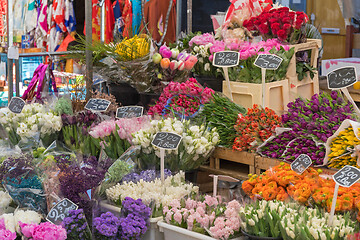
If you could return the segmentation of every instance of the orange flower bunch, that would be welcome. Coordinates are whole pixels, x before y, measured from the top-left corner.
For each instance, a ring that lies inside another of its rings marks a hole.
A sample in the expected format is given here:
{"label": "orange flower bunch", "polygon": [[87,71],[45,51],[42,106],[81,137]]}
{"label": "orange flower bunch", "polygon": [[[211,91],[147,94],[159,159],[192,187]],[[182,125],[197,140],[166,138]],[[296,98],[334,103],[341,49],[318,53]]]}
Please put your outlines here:
{"label": "orange flower bunch", "polygon": [[281,118],[272,110],[268,108],[263,109],[254,103],[253,108],[249,108],[246,117],[239,113],[237,121],[234,127],[237,132],[237,136],[234,141],[233,149],[241,151],[247,151],[254,152],[260,144],[270,137],[275,131],[275,128],[280,126],[281,122]]}
{"label": "orange flower bunch", "polygon": [[[289,164],[282,162],[276,167],[269,169],[259,176],[251,174],[249,179],[243,183],[242,188],[251,198],[268,200],[275,200],[287,201],[292,199],[304,205],[315,204],[326,209],[329,213],[331,209],[335,185],[335,182],[331,179],[324,179],[319,176],[319,172],[313,168],[308,168],[301,176],[292,170]],[[350,188],[339,187],[337,202],[335,212],[341,212],[355,210],[359,210],[357,218],[360,223],[360,183],[356,183]]]}

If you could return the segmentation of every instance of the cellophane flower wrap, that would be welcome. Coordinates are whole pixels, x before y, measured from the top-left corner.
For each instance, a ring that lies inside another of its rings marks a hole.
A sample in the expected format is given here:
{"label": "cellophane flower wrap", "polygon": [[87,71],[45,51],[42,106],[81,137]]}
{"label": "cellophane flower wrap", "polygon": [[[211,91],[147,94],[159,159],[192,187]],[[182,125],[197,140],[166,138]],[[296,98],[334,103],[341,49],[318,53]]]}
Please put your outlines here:
{"label": "cellophane flower wrap", "polygon": [[88,154],[92,156],[98,156],[101,148],[97,145],[89,134],[90,129],[98,123],[100,122],[100,118],[97,114],[87,110],[84,111],[76,114],[77,115],[72,115],[62,114],[61,117],[63,124],[62,133],[64,141],[67,147],[72,150],[84,154]]}
{"label": "cellophane flower wrap", "polygon": [[115,160],[119,158],[131,145],[132,141],[132,134],[138,131],[143,128],[146,128],[150,126],[150,117],[146,115],[138,118],[123,118],[116,120],[110,120],[104,121],[95,126],[91,128],[89,133],[91,137],[93,137],[96,144],[98,148],[104,149],[106,155]]}
{"label": "cellophane flower wrap", "polygon": [[322,165],[325,157],[325,144],[328,138],[333,135],[345,119],[355,119],[353,107],[351,103],[346,101],[338,92],[334,91],[330,94],[324,93],[312,95],[311,99],[306,100],[299,98],[288,104],[288,113],[282,115],[282,120],[283,126],[291,130],[283,132],[260,147],[257,151],[263,156],[281,159],[292,162],[301,154],[308,154],[311,158],[314,165]]}
{"label": "cellophane flower wrap", "polygon": [[168,132],[177,134],[183,137],[177,150],[165,150],[166,154],[165,161],[165,167],[172,171],[196,169],[207,160],[219,140],[219,135],[217,132],[216,128],[208,129],[204,124],[200,125],[191,125],[190,121],[182,121],[171,118],[156,120],[151,121],[151,127],[143,129],[133,134],[133,145],[141,147],[137,162],[140,169],[148,169],[159,165],[160,148],[152,145],[151,143],[157,132]]}
{"label": "cellophane flower wrap", "polygon": [[354,232],[357,228],[356,222],[352,221],[349,213],[342,215],[334,215],[333,226],[328,225],[330,214],[326,212],[322,211],[318,208],[310,208],[294,204],[277,201],[266,201],[262,200],[262,201],[246,205],[240,209],[240,214],[242,222],[240,227],[247,233],[255,236],[264,237],[281,237],[284,239],[345,239],[346,235]]}
{"label": "cellophane flower wrap", "polygon": [[146,233],[148,221],[151,214],[151,209],[144,204],[141,199],[134,200],[134,199],[127,197],[122,201],[122,206],[121,217],[114,216],[111,212],[104,213],[99,217],[95,218],[93,222],[94,233],[96,239],[125,239],[140,240],[142,236]]}
{"label": "cellophane flower wrap", "polygon": [[76,210],[69,210],[68,215],[63,221],[62,224],[63,228],[65,228],[67,232],[67,237],[68,239],[77,240],[91,240],[92,238],[92,234],[90,230],[89,226],[85,217],[84,212],[81,208]]}
{"label": "cellophane flower wrap", "polygon": [[[291,170],[291,168],[289,164],[283,162],[278,165],[266,171],[260,175],[253,175],[242,184],[242,189],[251,199],[276,200],[288,202],[290,200],[296,201],[297,204],[302,204],[308,206],[317,206],[324,209],[328,212],[331,210],[334,193],[335,183],[333,179],[327,179],[320,177],[319,172],[322,172],[310,167],[301,175]],[[359,212],[360,208],[360,197],[359,192],[360,184],[356,183],[349,188],[341,187],[339,188],[335,211],[336,213],[357,212],[357,220],[360,221],[360,216]]]}
{"label": "cellophane flower wrap", "polygon": [[281,7],[279,8],[274,8],[269,11],[262,12],[259,16],[253,17],[248,20],[244,21],[243,25],[250,31],[258,32],[263,38],[263,39],[276,38],[283,42],[287,42],[293,44],[304,42],[306,40],[305,25],[308,21],[308,16],[303,12],[298,11],[296,12],[291,10],[287,7]]}
{"label": "cellophane flower wrap", "polygon": [[[228,203],[223,203],[220,196],[214,197],[206,195],[203,200],[197,201],[190,198],[185,200],[183,199],[178,199],[174,200],[168,205],[164,207],[163,212],[164,219],[167,223],[193,231],[211,236],[216,239],[229,239],[237,235],[240,229],[240,218],[239,216],[240,204],[235,200]],[[208,228],[208,231],[204,230]]]}
{"label": "cellophane flower wrap", "polygon": [[234,141],[233,149],[241,151],[245,151],[254,152],[260,144],[270,137],[271,135],[275,133],[275,128],[280,126],[281,122],[281,118],[272,110],[266,107],[265,110],[254,103],[254,107],[248,109],[247,115],[243,116],[240,112],[237,121],[234,127],[237,132],[237,135]]}
{"label": "cellophane flower wrap", "polygon": [[165,88],[155,106],[150,107],[148,114],[153,115],[157,114],[166,117],[174,113],[177,117],[182,118],[186,118],[193,117],[199,110],[201,105],[207,103],[212,98],[213,90],[209,88],[204,88],[197,82],[195,78],[189,78],[189,80],[183,83],[174,82],[170,82],[168,86]]}
{"label": "cellophane flower wrap", "polygon": [[[17,114],[12,112],[7,108],[0,112],[0,123],[6,131],[9,139],[13,145],[18,144],[20,140],[26,142],[31,140],[36,141],[42,140],[44,145],[48,146],[51,142],[57,138],[57,133],[61,130],[62,126],[61,118],[51,111],[45,108],[45,106],[38,103],[34,103],[25,105],[21,113]],[[2,139],[5,136],[1,136]]]}
{"label": "cellophane flower wrap", "polygon": [[192,196],[198,194],[199,188],[191,183],[185,183],[185,172],[180,172],[173,176],[167,175],[165,179],[164,183],[162,183],[161,179],[157,178],[151,181],[146,181],[149,179],[141,179],[136,182],[128,181],[131,179],[126,179],[122,182],[106,190],[106,193],[108,200],[122,207],[123,201],[126,197],[130,197],[134,199],[142,199],[142,201],[145,205],[149,206],[153,209],[152,214],[152,218],[161,216],[163,206],[168,206],[172,200],[177,199],[181,199],[187,196]]}

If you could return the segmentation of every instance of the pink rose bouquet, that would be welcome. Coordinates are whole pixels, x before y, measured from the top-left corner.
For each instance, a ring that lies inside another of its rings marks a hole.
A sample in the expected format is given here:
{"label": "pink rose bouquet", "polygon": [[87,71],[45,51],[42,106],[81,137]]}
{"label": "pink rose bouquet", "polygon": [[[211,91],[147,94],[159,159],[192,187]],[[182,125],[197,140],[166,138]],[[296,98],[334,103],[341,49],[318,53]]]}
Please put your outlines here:
{"label": "pink rose bouquet", "polygon": [[132,141],[132,133],[138,132],[141,128],[150,126],[150,116],[145,115],[138,118],[124,118],[116,120],[112,120],[104,121],[94,127],[90,129],[89,135],[93,137],[94,142],[98,145],[103,148],[106,154],[111,158],[115,160],[119,158],[131,145]]}
{"label": "pink rose bouquet", "polygon": [[182,118],[186,118],[193,117],[196,112],[200,109],[201,104],[207,103],[212,98],[213,90],[209,88],[203,88],[194,78],[190,78],[189,80],[183,83],[171,82],[164,90],[160,97],[155,106],[150,107],[148,114],[151,115],[157,114],[165,116],[169,116],[170,113],[173,112],[177,115]]}
{"label": "pink rose bouquet", "polygon": [[[217,239],[229,239],[237,235],[240,230],[240,218],[238,213],[241,206],[236,200],[234,200],[226,204],[221,202],[221,196],[214,197],[206,195],[203,201],[196,201],[191,199],[183,200],[173,200],[168,207],[164,207],[163,212],[164,218],[167,223],[193,231],[204,234],[208,234]],[[208,233],[205,229],[209,229]]]}

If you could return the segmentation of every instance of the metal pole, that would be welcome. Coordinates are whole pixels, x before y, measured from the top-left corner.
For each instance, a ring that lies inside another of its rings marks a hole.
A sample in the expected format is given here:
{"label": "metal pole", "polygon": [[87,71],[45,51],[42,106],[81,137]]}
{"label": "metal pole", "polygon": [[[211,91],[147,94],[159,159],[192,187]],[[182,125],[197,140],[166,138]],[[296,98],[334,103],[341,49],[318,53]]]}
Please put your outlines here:
{"label": "metal pole", "polygon": [[20,97],[20,86],[19,86],[21,78],[20,74],[20,70],[19,59],[15,59],[14,62],[15,62],[15,66],[16,82],[15,88],[16,92],[16,97]]}
{"label": "metal pole", "polygon": [[105,41],[105,1],[103,0],[99,5],[101,8],[101,34],[100,39],[103,44]]}
{"label": "metal pole", "polygon": [[187,0],[187,33],[190,34],[188,33],[192,32],[192,0]]}
{"label": "metal pole", "polygon": [[[91,95],[91,90],[93,82],[93,74],[92,55],[92,51],[87,49],[86,52],[86,100],[90,99]],[[92,0],[85,0],[85,12],[86,32],[86,39],[87,43],[91,43],[92,45]]]}
{"label": "metal pole", "polygon": [[[8,0],[7,3],[7,48],[9,51],[9,48],[13,46],[13,23],[12,4],[13,6],[12,0]],[[8,58],[7,59],[7,66],[8,86],[8,102],[10,102],[10,101],[13,96],[13,60]]]}
{"label": "metal pole", "polygon": [[176,19],[177,17],[176,24],[176,40],[179,40],[179,36],[181,31],[181,20],[182,14],[181,16],[182,10],[181,12],[182,6],[182,0],[177,0],[176,11],[177,16]]}

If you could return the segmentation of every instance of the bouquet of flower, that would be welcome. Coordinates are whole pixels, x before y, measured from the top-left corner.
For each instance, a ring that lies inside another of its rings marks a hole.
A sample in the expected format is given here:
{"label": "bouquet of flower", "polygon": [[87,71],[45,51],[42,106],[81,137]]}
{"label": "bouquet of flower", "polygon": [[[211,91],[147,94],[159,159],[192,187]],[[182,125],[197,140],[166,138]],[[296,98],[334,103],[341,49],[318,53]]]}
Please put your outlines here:
{"label": "bouquet of flower", "polygon": [[135,183],[130,181],[128,182],[119,183],[113,187],[106,190],[107,198],[112,202],[120,206],[123,206],[125,197],[129,197],[135,199],[141,199],[144,204],[153,208],[152,218],[157,217],[161,215],[163,206],[168,206],[172,200],[177,199],[181,199],[187,196],[190,196],[198,194],[198,187],[193,185],[192,183],[185,183],[185,175],[183,171],[173,176],[168,176],[165,180],[164,185],[158,177],[155,180],[147,182],[142,179]]}
{"label": "bouquet of flower", "polygon": [[46,110],[45,106],[37,103],[25,105],[21,113],[17,114],[13,113],[7,108],[0,112],[0,123],[5,129],[12,144],[14,145],[18,144],[21,139],[26,142],[30,140],[37,140],[41,139],[44,145],[48,146],[49,144],[57,138],[57,134],[61,129],[62,125],[61,118],[53,113]]}
{"label": "bouquet of flower", "polygon": [[303,12],[295,12],[286,7],[282,7],[278,8],[274,8],[269,11],[262,12],[259,16],[253,17],[243,22],[243,26],[247,28],[250,31],[258,33],[265,39],[273,38],[277,38],[281,41],[286,42],[293,44],[304,42],[306,37],[305,29],[305,25],[308,20],[308,16]]}
{"label": "bouquet of flower", "polygon": [[197,169],[200,165],[204,163],[207,159],[219,140],[219,135],[217,132],[216,128],[210,129],[206,128],[204,124],[199,126],[197,125],[191,125],[190,121],[180,121],[176,119],[168,118],[167,119],[155,120],[151,121],[151,127],[143,129],[133,134],[133,144],[136,146],[141,146],[140,154],[138,156],[138,166],[142,169],[147,169],[155,166],[159,166],[160,149],[152,145],[151,143],[154,137],[157,132],[168,132],[177,134],[183,137],[182,141],[181,141],[177,150],[166,150],[165,167],[172,171]]}
{"label": "bouquet of flower", "polygon": [[[168,206],[164,207],[163,212],[164,218],[167,223],[193,231],[208,235],[216,239],[229,239],[238,234],[240,227],[240,219],[239,217],[240,203],[234,200],[226,204],[221,202],[221,197],[213,197],[206,195],[202,201],[196,201],[189,198],[187,200],[181,199],[175,199]],[[207,231],[204,229],[210,229]]]}
{"label": "bouquet of flower", "polygon": [[268,39],[268,40],[255,43],[245,42],[239,45],[236,51],[239,51],[240,55],[240,61],[239,66],[229,69],[229,76],[230,80],[234,81],[254,83],[261,83],[261,69],[253,64],[259,54],[275,54],[283,59],[278,69],[274,70],[266,70],[266,82],[270,82],[282,80],[285,78],[288,68],[291,59],[294,53],[294,48],[291,48],[287,45],[281,44],[278,40],[274,39]]}
{"label": "bouquet of flower", "polygon": [[299,98],[288,104],[288,113],[281,116],[284,127],[291,128],[297,136],[313,137],[315,141],[325,143],[329,137],[331,137],[339,127],[342,122],[346,119],[354,119],[355,117],[353,107],[351,103],[343,99],[343,98],[337,91],[332,91],[330,95],[326,93],[316,94],[312,96],[310,100],[306,100]]}
{"label": "bouquet of flower", "polygon": [[53,224],[49,222],[43,222],[39,224],[30,224],[22,223],[20,222],[21,231],[22,235],[28,239],[32,239],[43,240],[52,239],[63,240],[67,239],[67,233],[65,229],[61,226]]}
{"label": "bouquet of flower", "polygon": [[330,214],[322,211],[317,208],[309,208],[294,204],[288,204],[277,201],[263,201],[265,200],[252,204],[246,205],[240,209],[241,222],[241,228],[248,234],[261,237],[281,237],[285,239],[344,239],[347,234],[354,232],[358,228],[355,222],[351,220],[349,212],[344,215],[334,215],[333,226],[327,225],[330,215]]}
{"label": "bouquet of flower", "polygon": [[67,233],[67,238],[73,240],[91,240],[92,238],[92,234],[90,230],[89,226],[86,220],[84,213],[82,209],[77,209],[79,210],[69,210],[68,215],[63,221],[62,224],[63,228],[65,228]]}
{"label": "bouquet of flower", "polygon": [[38,224],[42,221],[42,216],[36,212],[31,210],[23,210],[19,209],[14,212],[15,213],[10,213],[4,214],[0,216],[0,229],[2,230],[6,230],[16,234],[17,233],[21,234],[21,230],[20,227],[21,223],[32,224]]}
{"label": "bouquet of flower", "polygon": [[215,93],[208,103],[204,104],[201,112],[197,115],[196,120],[198,123],[202,123],[205,121],[210,128],[216,128],[218,131],[220,140],[218,144],[227,147],[231,147],[233,144],[236,136],[236,132],[234,126],[238,117],[238,114],[246,115],[246,109],[243,107],[236,104],[221,94]]}
{"label": "bouquet of flower", "polygon": [[141,236],[145,234],[147,230],[147,222],[149,218],[151,213],[151,209],[143,204],[141,199],[134,200],[134,199],[127,197],[123,200],[123,204],[121,215],[123,216],[119,218],[115,216],[110,212],[104,213],[99,217],[95,218],[93,222],[94,231],[96,239],[133,239],[140,240]]}
{"label": "bouquet of flower", "polygon": [[276,115],[274,111],[266,107],[265,109],[257,107],[259,105],[254,104],[253,108],[249,108],[246,117],[239,113],[237,121],[234,127],[237,132],[237,136],[234,141],[233,149],[241,151],[249,151],[251,152],[256,150],[257,146],[263,142],[267,139],[275,132],[275,128],[280,126],[281,122],[281,118]]}
{"label": "bouquet of flower", "polygon": [[92,156],[99,156],[100,149],[93,140],[89,133],[90,129],[101,120],[97,114],[87,110],[83,111],[85,112],[80,112],[75,115],[71,115],[63,114],[61,117],[63,124],[62,132],[64,141],[68,148],[74,151],[78,151],[83,154],[89,154]]}
{"label": "bouquet of flower", "polygon": [[97,147],[101,147],[105,152],[111,159],[117,159],[131,146],[132,138],[132,134],[138,131],[143,128],[149,127],[150,123],[150,117],[145,115],[138,118],[130,118],[128,119],[124,118],[116,120],[112,120],[104,121],[95,126],[90,129],[89,135],[96,139],[94,142],[96,143]]}
{"label": "bouquet of flower", "polygon": [[189,78],[189,80],[183,83],[172,82],[165,88],[155,106],[150,107],[148,114],[151,115],[157,114],[162,115],[166,117],[173,112],[180,118],[186,118],[193,117],[199,110],[201,105],[207,103],[212,98],[213,90],[209,88],[204,88],[193,78]]}

